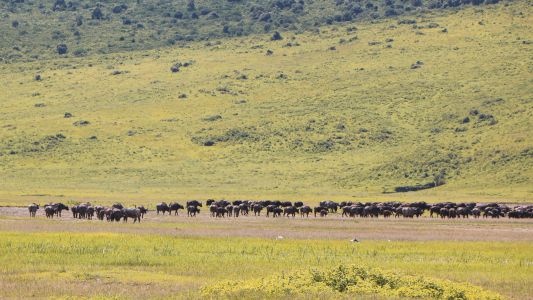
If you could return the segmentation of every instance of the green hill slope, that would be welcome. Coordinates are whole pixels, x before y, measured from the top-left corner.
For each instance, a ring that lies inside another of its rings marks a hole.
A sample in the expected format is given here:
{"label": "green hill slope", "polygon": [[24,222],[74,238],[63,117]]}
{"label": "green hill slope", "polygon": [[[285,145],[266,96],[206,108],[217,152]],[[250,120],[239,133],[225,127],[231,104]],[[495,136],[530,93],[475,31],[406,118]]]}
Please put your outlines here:
{"label": "green hill slope", "polygon": [[[0,197],[2,203],[25,203],[39,194],[62,199],[146,200],[222,197],[231,198],[377,199],[466,200],[531,201],[533,197],[532,50],[531,7],[526,1],[453,11],[428,12],[422,15],[322,27],[318,33],[280,32],[284,40],[270,41],[271,34],[189,43],[185,45],[144,51],[0,65],[0,81],[4,90],[0,95]],[[384,194],[400,186],[432,183],[439,174],[446,184],[419,192]],[[169,69],[178,62],[187,64],[174,73]]]}

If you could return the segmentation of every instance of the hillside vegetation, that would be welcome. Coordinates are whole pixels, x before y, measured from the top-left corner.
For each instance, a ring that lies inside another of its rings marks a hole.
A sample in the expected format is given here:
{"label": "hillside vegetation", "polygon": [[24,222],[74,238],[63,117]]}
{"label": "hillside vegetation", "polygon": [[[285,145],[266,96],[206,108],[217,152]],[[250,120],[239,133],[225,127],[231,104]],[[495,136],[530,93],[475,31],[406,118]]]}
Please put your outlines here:
{"label": "hillside vegetation", "polygon": [[91,0],[68,1],[62,0],[1,0],[0,7],[0,58],[5,61],[24,61],[63,56],[72,57],[81,57],[93,54],[149,49],[192,41],[270,32],[283,29],[298,32],[317,30],[321,25],[348,22],[355,20],[370,20],[412,13],[420,13],[428,10],[497,3],[499,0],[337,0],[156,0],[95,1]]}
{"label": "hillside vegetation", "polygon": [[[0,104],[0,199],[3,204],[26,203],[39,195],[56,199],[145,200],[154,202],[166,199],[211,198],[296,198],[317,199],[375,198],[439,200],[533,201],[533,171],[532,28],[531,7],[527,0],[458,10],[434,10],[399,17],[324,26],[313,32],[281,31],[281,40],[271,40],[272,33],[193,42],[150,50],[88,55],[79,59],[70,54],[62,58],[0,65]],[[439,181],[440,186],[418,192],[385,194],[400,186],[421,185]]]}

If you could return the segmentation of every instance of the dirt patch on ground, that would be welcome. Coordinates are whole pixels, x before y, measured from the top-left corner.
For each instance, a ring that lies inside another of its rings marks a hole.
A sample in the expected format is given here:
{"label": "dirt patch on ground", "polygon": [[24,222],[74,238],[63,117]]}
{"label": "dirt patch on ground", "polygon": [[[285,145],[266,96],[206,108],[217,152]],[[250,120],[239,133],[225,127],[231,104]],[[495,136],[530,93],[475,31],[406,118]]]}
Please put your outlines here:
{"label": "dirt patch on ground", "polygon": [[410,240],[414,241],[433,240],[488,241],[533,241],[533,220],[525,219],[517,220],[503,219],[457,219],[447,220],[425,217],[410,219],[399,219],[343,218],[339,215],[330,215],[325,218],[285,218],[273,218],[249,216],[242,216],[238,218],[212,218],[205,211],[196,217],[188,217],[182,213],[178,216],[158,215],[154,212],[149,212],[140,224],[126,223],[111,223],[106,221],[73,219],[70,212],[64,212],[62,218],[47,219],[43,216],[44,212],[40,209],[36,218],[29,218],[27,208],[0,207],[0,231],[54,232],[52,231],[86,232],[118,232],[142,234],[161,234],[177,236],[232,237],[278,238],[291,239],[351,239],[355,237],[359,240]]}

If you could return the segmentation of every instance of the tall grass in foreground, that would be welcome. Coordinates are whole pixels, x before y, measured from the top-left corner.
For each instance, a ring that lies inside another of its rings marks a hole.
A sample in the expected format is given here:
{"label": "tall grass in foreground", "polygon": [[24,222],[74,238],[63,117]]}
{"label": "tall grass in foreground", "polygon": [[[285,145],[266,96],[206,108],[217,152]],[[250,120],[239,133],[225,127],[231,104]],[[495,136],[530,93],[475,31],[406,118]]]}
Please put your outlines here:
{"label": "tall grass in foreground", "polygon": [[356,244],[345,241],[303,240],[289,240],[198,238],[179,238],[168,236],[97,233],[86,234],[68,233],[50,233],[28,234],[3,232],[0,242],[0,297],[59,296],[114,296],[121,297],[164,296],[195,297],[200,287],[226,280],[241,280],[267,276],[277,273],[328,267],[343,264],[363,264],[409,275],[418,275],[471,283],[516,299],[523,299],[532,295],[533,271],[533,246],[527,243],[447,242],[399,242],[369,241]]}

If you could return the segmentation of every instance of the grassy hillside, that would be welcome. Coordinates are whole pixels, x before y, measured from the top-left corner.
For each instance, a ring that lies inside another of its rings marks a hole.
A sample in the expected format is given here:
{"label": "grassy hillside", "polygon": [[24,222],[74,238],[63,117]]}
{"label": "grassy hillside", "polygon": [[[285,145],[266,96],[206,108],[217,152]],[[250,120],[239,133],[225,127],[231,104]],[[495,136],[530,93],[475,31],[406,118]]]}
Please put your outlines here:
{"label": "grassy hillside", "polygon": [[[47,195],[58,199],[145,200],[200,198],[303,198],[307,199],[386,198],[395,199],[533,201],[532,77],[532,9],[527,1],[453,11],[432,11],[404,17],[321,27],[318,32],[297,34],[293,31],[281,31],[282,41],[271,41],[270,34],[197,42],[144,51],[6,64],[0,66],[0,80],[2,84],[0,121],[0,203],[7,204],[41,201],[33,195]],[[447,183],[434,189],[404,194],[384,194],[398,186],[431,183],[438,174]],[[176,62],[189,63],[174,73],[169,70]]]}
{"label": "grassy hillside", "polygon": [[427,10],[475,6],[498,3],[499,0],[349,0],[171,0],[143,0],[105,1],[83,0],[75,1],[55,0],[25,1],[1,0],[0,8],[0,61],[26,61],[62,57],[82,57],[87,55],[149,49],[178,44],[194,40],[206,40],[223,37],[240,36],[256,33],[266,33],[278,30],[289,30],[297,32],[316,30],[320,25],[349,22],[355,20],[370,20],[406,14],[421,13]]}

